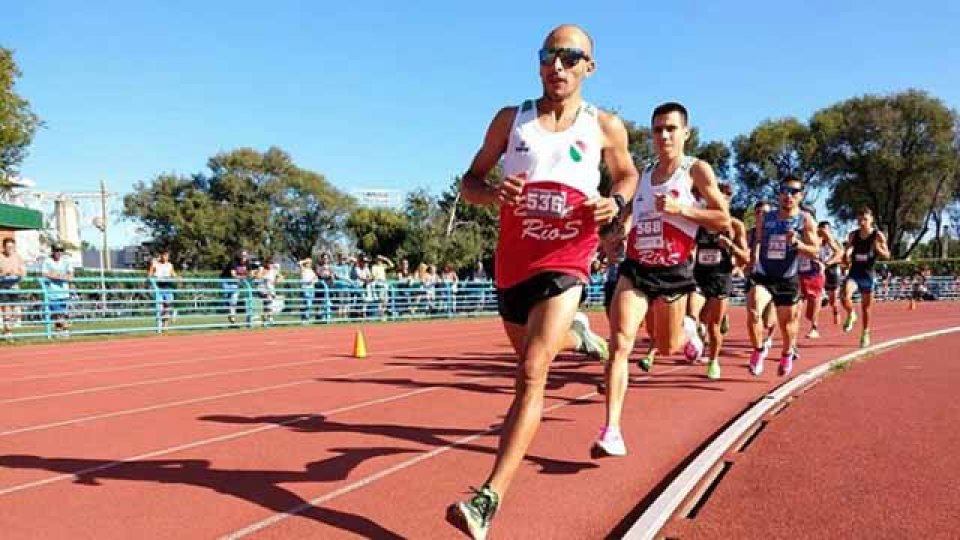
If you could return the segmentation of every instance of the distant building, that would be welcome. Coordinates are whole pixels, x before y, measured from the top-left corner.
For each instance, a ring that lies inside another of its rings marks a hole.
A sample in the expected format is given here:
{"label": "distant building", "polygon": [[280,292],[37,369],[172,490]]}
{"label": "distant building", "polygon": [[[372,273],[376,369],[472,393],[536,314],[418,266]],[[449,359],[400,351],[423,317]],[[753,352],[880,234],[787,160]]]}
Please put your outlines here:
{"label": "distant building", "polygon": [[377,208],[400,208],[403,203],[403,194],[400,190],[377,189],[357,189],[351,193],[357,200],[360,205],[364,207]]}
{"label": "distant building", "polygon": [[[120,270],[127,269],[138,269],[145,270],[150,260],[150,253],[144,246],[127,246],[120,248],[109,249],[108,253],[110,260],[109,268]],[[98,249],[85,249],[82,254],[82,267],[89,269],[99,269],[101,262],[101,251]]]}

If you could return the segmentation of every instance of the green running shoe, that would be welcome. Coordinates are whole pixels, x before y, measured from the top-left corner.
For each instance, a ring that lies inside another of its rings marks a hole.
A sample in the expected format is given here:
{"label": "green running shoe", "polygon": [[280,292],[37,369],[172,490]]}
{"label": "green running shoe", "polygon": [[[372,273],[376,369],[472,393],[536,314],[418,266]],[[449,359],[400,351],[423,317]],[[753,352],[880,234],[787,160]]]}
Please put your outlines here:
{"label": "green running shoe", "polygon": [[855,312],[851,312],[847,317],[844,322],[842,331],[845,333],[849,333],[853,328],[857,320],[857,316]]}
{"label": "green running shoe", "polygon": [[580,351],[591,357],[598,359],[602,363],[606,363],[609,358],[609,353],[607,341],[600,336],[592,332],[589,326],[589,322],[586,316],[578,313],[570,328],[581,341]]}
{"label": "green running shoe", "polygon": [[727,335],[730,329],[728,316],[725,314],[722,319],[720,325],[720,331],[722,335]]}
{"label": "green running shoe", "polygon": [[865,348],[869,347],[871,342],[870,334],[870,330],[864,330],[860,337],[860,347]]}
{"label": "green running shoe", "polygon": [[464,526],[474,540],[485,540],[489,531],[490,525],[499,505],[499,495],[485,484],[480,490],[473,489],[474,494],[472,498],[467,501],[462,501],[455,504],[450,508],[451,516],[459,524]]}
{"label": "green running shoe", "polygon": [[639,367],[645,372],[650,372],[654,364],[654,353],[649,353],[642,357],[638,363]]}
{"label": "green running shoe", "polygon": [[708,379],[713,380],[718,380],[721,376],[721,370],[720,363],[718,358],[713,358],[715,359],[711,359],[708,365],[706,374]]}

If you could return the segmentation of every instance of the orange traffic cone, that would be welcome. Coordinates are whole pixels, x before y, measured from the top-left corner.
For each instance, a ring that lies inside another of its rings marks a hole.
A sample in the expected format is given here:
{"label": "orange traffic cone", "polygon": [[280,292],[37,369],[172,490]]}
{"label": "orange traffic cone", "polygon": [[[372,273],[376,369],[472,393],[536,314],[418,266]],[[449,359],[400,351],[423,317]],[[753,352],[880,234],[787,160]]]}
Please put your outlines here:
{"label": "orange traffic cone", "polygon": [[364,336],[362,332],[358,330],[355,336],[353,355],[356,358],[367,358],[367,351]]}

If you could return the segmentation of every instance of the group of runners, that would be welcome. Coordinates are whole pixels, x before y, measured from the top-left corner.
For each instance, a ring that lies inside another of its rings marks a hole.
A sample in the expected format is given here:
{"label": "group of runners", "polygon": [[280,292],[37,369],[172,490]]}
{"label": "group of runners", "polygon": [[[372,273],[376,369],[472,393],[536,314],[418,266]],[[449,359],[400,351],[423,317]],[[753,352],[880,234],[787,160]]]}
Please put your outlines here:
{"label": "group of runners", "polygon": [[[645,371],[652,370],[657,356],[682,352],[691,362],[705,357],[709,379],[720,378],[720,352],[727,323],[726,312],[735,272],[747,278],[748,327],[752,349],[749,370],[760,376],[777,327],[781,338],[779,375],[789,375],[797,358],[801,300],[807,300],[808,338],[817,339],[819,310],[824,296],[838,323],[837,290],[846,315],[842,330],[851,332],[858,318],[851,299],[857,290],[861,296],[862,322],[861,345],[868,346],[875,259],[890,256],[883,233],[875,229],[869,208],[858,212],[858,228],[842,247],[825,222],[818,224],[804,203],[804,179],[787,175],[777,184],[777,204],[758,203],[751,228],[729,214],[731,189],[718,183],[710,164],[684,154],[684,145],[690,136],[688,109],[679,103],[667,102],[653,109],[650,126],[657,159],[638,172],[628,148],[628,135],[622,119],[583,100],[580,85],[596,71],[592,39],[580,26],[564,25],[551,30],[538,54],[543,96],[500,109],[492,119],[482,145],[462,179],[461,194],[468,203],[499,206],[500,226],[495,272],[499,311],[508,337],[518,357],[515,395],[502,427],[497,456],[489,476],[470,498],[451,505],[450,514],[474,538],[483,539],[540,424],[549,365],[561,350],[580,349],[605,359],[606,421],[592,448],[598,455],[623,456],[628,452],[619,426],[629,379],[629,362],[641,326],[646,323],[651,345],[638,364]],[[609,350],[578,313],[591,262],[600,245],[611,263],[621,259],[606,291],[610,330]],[[602,196],[599,191],[601,162],[613,180],[609,196]],[[501,162],[502,181],[489,181],[489,172]],[[850,266],[845,281],[837,272],[842,263]]]}

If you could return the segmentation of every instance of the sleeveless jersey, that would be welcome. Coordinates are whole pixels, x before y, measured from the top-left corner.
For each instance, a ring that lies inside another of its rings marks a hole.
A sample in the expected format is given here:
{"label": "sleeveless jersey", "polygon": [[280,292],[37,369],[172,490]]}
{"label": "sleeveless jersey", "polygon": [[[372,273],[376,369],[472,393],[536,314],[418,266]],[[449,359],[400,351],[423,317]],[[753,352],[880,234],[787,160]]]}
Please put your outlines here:
{"label": "sleeveless jersey", "polygon": [[734,267],[731,251],[721,246],[719,239],[722,236],[729,238],[729,234],[725,232],[709,232],[701,226],[698,231],[696,237],[697,254],[694,272],[702,274],[730,274]]}
{"label": "sleeveless jersey", "polygon": [[779,211],[775,210],[765,214],[763,221],[763,236],[761,240],[757,267],[755,271],[760,274],[772,277],[785,278],[792,278],[798,274],[799,256],[796,248],[788,244],[786,237],[788,231],[793,230],[798,239],[802,231],[804,220],[804,214],[800,213],[782,220],[779,216]]}
{"label": "sleeveless jersey", "polygon": [[526,178],[521,203],[514,206],[500,206],[500,233],[496,254],[496,285],[500,288],[509,288],[539,273],[550,271],[564,272],[575,276],[586,283],[589,279],[589,267],[598,245],[598,228],[591,209],[584,207],[585,200],[599,196],[598,187],[600,179],[599,167],[602,149],[602,133],[599,121],[599,109],[583,101],[572,126],[562,132],[550,132],[540,125],[535,101],[529,99],[521,105],[515,117],[503,163],[504,174]]}
{"label": "sleeveless jersey", "polygon": [[692,192],[693,183],[689,172],[696,159],[687,155],[671,177],[665,182],[655,187],[651,182],[656,163],[644,168],[633,203],[633,224],[628,238],[627,257],[645,266],[655,266],[668,267],[687,263],[695,246],[695,239],[699,226],[691,220],[677,216],[665,215],[656,210],[656,195],[663,194],[674,197],[682,205],[692,206],[698,204]]}
{"label": "sleeveless jersey", "polygon": [[864,276],[872,276],[874,273],[874,268],[877,257],[875,246],[875,242],[878,230],[874,229],[865,239],[861,239],[858,229],[852,235],[852,260],[849,275]]}
{"label": "sleeveless jersey", "polygon": [[167,279],[172,277],[173,269],[173,265],[169,262],[165,263],[155,262],[154,265],[154,277],[159,280],[163,279]]}

